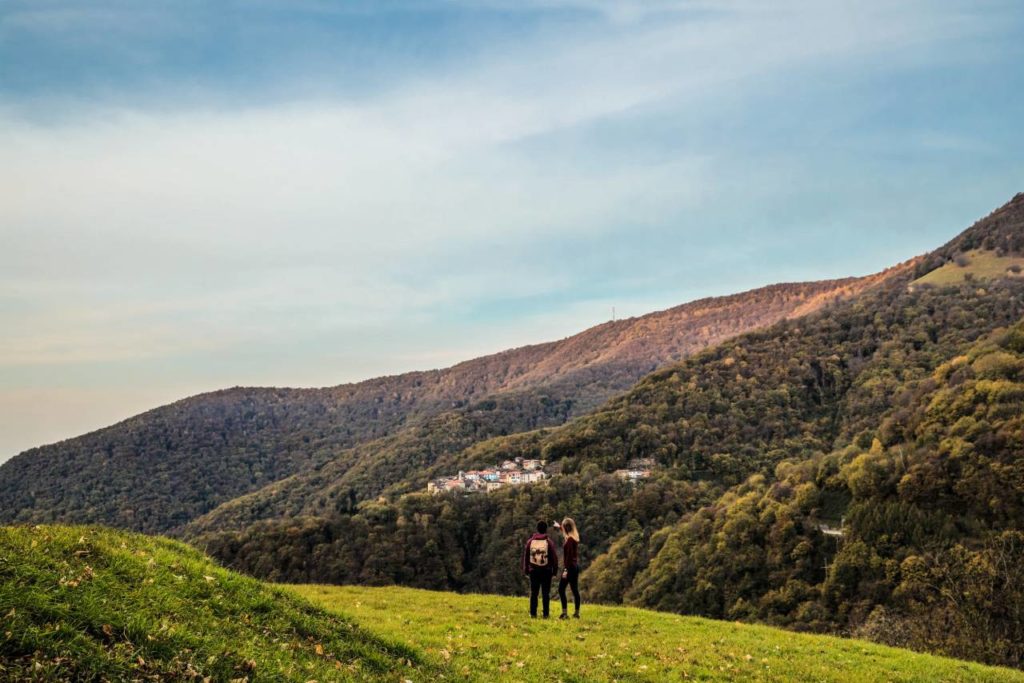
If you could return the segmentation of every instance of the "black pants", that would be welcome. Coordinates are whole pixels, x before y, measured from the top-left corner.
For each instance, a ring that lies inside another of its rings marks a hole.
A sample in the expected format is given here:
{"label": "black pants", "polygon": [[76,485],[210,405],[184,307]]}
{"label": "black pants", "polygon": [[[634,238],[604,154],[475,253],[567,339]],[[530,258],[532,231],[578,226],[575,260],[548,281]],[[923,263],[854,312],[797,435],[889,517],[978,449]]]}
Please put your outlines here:
{"label": "black pants", "polygon": [[572,590],[574,601],[575,613],[579,614],[581,600],[578,586],[579,570],[579,566],[567,567],[566,574],[560,580],[558,590],[563,613],[567,613],[567,600],[566,587],[569,586]]}
{"label": "black pants", "polygon": [[541,596],[544,617],[549,617],[550,593],[552,578],[552,572],[548,569],[535,569],[531,570],[529,574],[531,586],[530,605],[530,614],[535,617],[537,614],[538,592]]}

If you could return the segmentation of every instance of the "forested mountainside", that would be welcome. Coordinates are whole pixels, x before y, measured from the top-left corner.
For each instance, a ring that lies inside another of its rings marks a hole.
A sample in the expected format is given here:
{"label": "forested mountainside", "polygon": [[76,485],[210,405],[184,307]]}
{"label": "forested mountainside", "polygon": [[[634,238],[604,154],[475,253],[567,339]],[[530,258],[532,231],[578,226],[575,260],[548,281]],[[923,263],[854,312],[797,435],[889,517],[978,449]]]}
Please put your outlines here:
{"label": "forested mountainside", "polygon": [[[849,297],[887,277],[883,275],[813,283],[775,285],[737,295],[702,300],[637,318],[606,323],[561,341],[520,348],[462,363],[446,370],[411,373],[325,389],[234,388],[185,399],[78,438],[28,451],[0,466],[0,521],[97,523],[150,532],[167,531],[183,525],[220,504],[304,470],[319,478],[319,469],[330,462],[332,477],[353,467],[354,491],[375,496],[382,486],[420,468],[419,448],[436,448],[406,429],[435,431],[421,423],[450,410],[432,423],[446,432],[456,422],[459,428],[436,438],[460,450],[478,439],[563,423],[568,417],[585,413],[626,389],[647,372],[736,334]],[[391,454],[384,468],[372,461],[384,450]],[[390,436],[379,444],[352,450],[355,446]]]}
{"label": "forested mountainside", "polygon": [[[770,477],[756,475],[705,508],[669,528],[647,549],[651,559],[624,594],[627,602],[665,609],[821,629],[853,626],[858,633],[887,643],[1024,666],[1024,327],[1023,323],[994,335],[944,363],[926,377],[903,382],[894,395],[893,406],[872,429],[859,431],[849,445],[802,461],[784,460]],[[843,536],[823,536],[823,524]]]}
{"label": "forested mountainside", "polygon": [[[644,378],[631,392],[561,427],[488,439],[442,458],[448,468],[486,464],[509,456],[538,457],[554,462],[562,474],[548,482],[476,495],[396,494],[347,508],[338,489],[324,488],[319,508],[270,506],[264,511],[299,510],[303,516],[257,522],[241,530],[219,531],[216,524],[193,530],[197,542],[230,566],[275,580],[408,585],[466,591],[512,592],[520,589],[518,546],[536,519],[574,515],[584,532],[584,589],[588,598],[711,616],[765,621],[797,629],[854,632],[886,642],[1018,667],[1024,666],[1024,394],[1024,279],[1012,268],[1024,229],[1024,194],[1018,196],[926,260],[938,269],[952,265],[970,275],[945,286],[928,285],[923,271],[901,272],[855,298],[815,313],[735,338]],[[633,486],[609,474],[637,456],[657,461],[653,479]],[[986,269],[975,271],[965,252],[986,252]],[[992,259],[1005,259],[1006,269],[992,269]]]}

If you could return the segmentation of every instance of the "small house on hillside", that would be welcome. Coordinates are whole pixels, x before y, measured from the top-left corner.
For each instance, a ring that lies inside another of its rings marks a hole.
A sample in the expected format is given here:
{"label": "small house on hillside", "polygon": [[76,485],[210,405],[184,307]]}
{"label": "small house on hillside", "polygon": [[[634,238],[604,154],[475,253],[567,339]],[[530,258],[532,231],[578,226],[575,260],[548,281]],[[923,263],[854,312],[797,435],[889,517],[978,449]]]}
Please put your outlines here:
{"label": "small house on hillside", "polygon": [[650,477],[652,471],[648,469],[637,469],[622,469],[614,471],[614,475],[619,478],[628,481],[633,482]]}

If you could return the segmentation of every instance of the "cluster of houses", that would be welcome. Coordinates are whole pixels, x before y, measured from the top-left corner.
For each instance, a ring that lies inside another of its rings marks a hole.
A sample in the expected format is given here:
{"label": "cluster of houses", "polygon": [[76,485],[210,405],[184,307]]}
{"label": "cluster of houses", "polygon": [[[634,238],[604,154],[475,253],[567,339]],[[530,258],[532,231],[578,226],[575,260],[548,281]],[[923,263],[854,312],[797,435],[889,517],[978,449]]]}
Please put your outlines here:
{"label": "cluster of houses", "polygon": [[468,492],[486,492],[495,490],[504,486],[511,486],[534,483],[544,480],[547,476],[543,469],[545,462],[541,460],[517,458],[513,460],[508,460],[491,468],[479,470],[461,471],[455,476],[436,479],[429,482],[426,489],[430,493],[441,493],[453,491]]}
{"label": "cluster of houses", "polygon": [[626,469],[619,469],[614,471],[614,475],[623,480],[634,482],[650,477],[655,465],[654,458],[638,458],[630,461]]}
{"label": "cluster of houses", "polygon": [[[427,485],[427,493],[438,494],[454,491],[465,492],[489,492],[503,487],[534,483],[545,480],[549,475],[544,471],[545,460],[515,458],[486,469],[465,471],[460,471],[457,475],[430,480]],[[638,458],[630,461],[625,469],[615,470],[614,475],[626,481],[636,482],[650,477],[655,465],[653,458]]]}

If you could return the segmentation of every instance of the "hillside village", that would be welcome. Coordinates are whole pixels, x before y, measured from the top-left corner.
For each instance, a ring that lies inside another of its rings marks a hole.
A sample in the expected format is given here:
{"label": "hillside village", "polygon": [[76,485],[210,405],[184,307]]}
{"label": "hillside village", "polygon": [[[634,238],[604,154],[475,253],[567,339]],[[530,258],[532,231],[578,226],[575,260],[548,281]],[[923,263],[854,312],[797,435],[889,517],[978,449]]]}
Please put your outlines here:
{"label": "hillside village", "polygon": [[[489,492],[503,487],[535,483],[545,480],[551,475],[543,469],[547,461],[532,459],[517,458],[513,460],[506,460],[499,465],[480,470],[460,471],[457,475],[430,480],[427,486],[428,493],[437,494],[453,491],[468,492]],[[650,477],[655,461],[649,458],[631,459],[627,468],[614,471],[615,476],[626,481],[635,482]]]}
{"label": "hillside village", "polygon": [[488,492],[504,487],[540,482],[549,477],[544,470],[545,460],[516,458],[512,460],[506,460],[499,465],[480,470],[460,471],[456,476],[434,479],[427,484],[427,492],[435,494],[453,491],[470,492]]}

